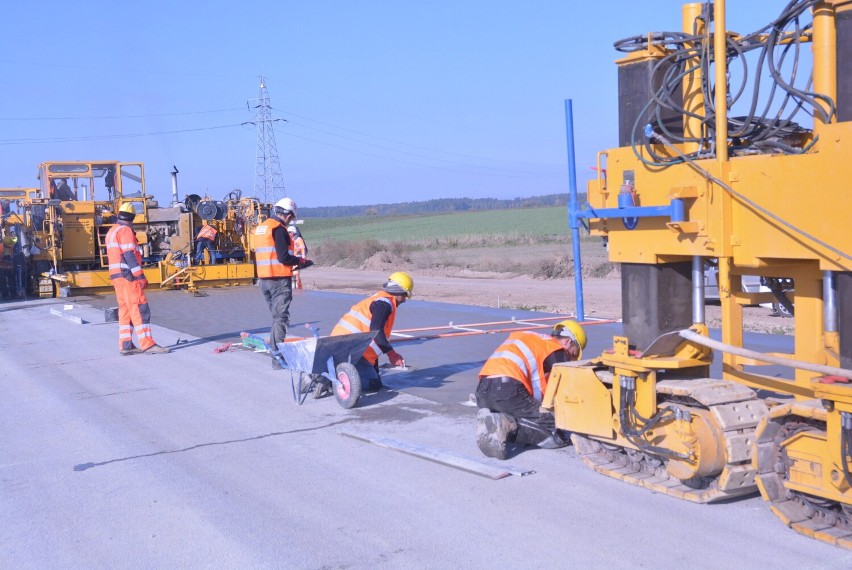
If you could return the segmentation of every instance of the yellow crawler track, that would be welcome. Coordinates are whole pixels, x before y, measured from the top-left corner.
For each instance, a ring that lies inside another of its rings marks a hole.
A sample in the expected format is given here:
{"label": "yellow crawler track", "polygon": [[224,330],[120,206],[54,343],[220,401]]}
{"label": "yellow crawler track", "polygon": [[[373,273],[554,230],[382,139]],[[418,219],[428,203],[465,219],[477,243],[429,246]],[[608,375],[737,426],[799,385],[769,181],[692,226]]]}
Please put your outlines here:
{"label": "yellow crawler track", "polygon": [[833,501],[807,495],[788,489],[785,485],[788,475],[788,461],[783,442],[797,433],[804,431],[825,433],[825,426],[818,401],[787,405],[774,409],[771,417],[761,423],[757,435],[757,465],[760,490],[765,500],[769,501],[772,511],[789,527],[801,534],[843,548],[852,549],[852,508]]}
{"label": "yellow crawler track", "polygon": [[573,434],[572,439],[577,453],[588,466],[602,474],[661,493],[698,503],[708,503],[757,492],[755,481],[756,469],[750,464],[756,427],[769,410],[751,389],[731,382],[708,379],[658,381],[657,390],[661,400],[676,398],[679,406],[685,409],[699,407],[710,411],[724,442],[726,464],[717,476],[710,478],[704,477],[699,480],[682,481],[669,475],[665,468],[665,460],[649,456],[639,451],[605,443],[579,434]]}

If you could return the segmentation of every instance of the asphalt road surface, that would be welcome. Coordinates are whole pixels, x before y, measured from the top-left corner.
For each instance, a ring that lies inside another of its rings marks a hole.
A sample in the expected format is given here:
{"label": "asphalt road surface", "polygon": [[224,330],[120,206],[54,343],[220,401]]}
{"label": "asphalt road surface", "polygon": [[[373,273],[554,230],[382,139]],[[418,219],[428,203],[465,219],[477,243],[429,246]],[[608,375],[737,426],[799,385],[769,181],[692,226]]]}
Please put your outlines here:
{"label": "asphalt road surface", "polygon": [[[5,568],[632,568],[851,568],[852,553],[798,535],[784,526],[758,496],[716,505],[697,505],[653,493],[598,475],[583,465],[571,447],[557,451],[529,450],[506,462],[516,471],[535,471],[496,480],[343,435],[386,439],[485,466],[507,466],[481,456],[473,440],[475,408],[465,405],[480,366],[505,335],[482,335],[398,343],[412,371],[387,373],[388,390],[364,397],[357,408],[344,410],[331,398],[294,403],[288,371],[272,371],[268,356],[241,349],[213,352],[245,331],[266,333],[271,319],[256,287],[208,290],[205,298],[174,291],[150,294],[156,342],[175,348],[171,355],[119,356],[116,323],[104,323],[102,307],[113,305],[111,297],[0,304],[0,567]],[[415,301],[401,307],[397,329],[541,317],[530,313]],[[294,335],[309,321],[326,333],[357,297],[310,291],[297,294],[291,311]],[[608,345],[617,324],[589,327],[591,355]],[[761,339],[770,346],[785,339]]]}

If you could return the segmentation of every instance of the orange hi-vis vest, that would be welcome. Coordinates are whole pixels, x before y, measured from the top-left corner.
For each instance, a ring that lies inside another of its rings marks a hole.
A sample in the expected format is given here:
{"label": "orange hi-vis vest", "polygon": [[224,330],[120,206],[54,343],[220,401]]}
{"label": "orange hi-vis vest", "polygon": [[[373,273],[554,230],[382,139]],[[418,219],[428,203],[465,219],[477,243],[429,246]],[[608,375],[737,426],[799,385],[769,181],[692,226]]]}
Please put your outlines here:
{"label": "orange hi-vis vest", "polygon": [[142,260],[134,230],[128,225],[117,223],[107,233],[106,240],[109,275],[111,280],[123,278],[131,281],[144,278],[144,273],[141,267]]}
{"label": "orange hi-vis vest", "polygon": [[[269,218],[255,228],[255,261],[258,278],[271,278],[292,277],[292,267],[282,264],[278,261],[273,234],[275,229],[279,227],[285,227],[279,221],[273,218]],[[289,253],[292,255],[292,249]]]}
{"label": "orange hi-vis vest", "polygon": [[291,240],[293,244],[293,250],[295,255],[301,257],[306,257],[306,249],[305,242],[303,238],[299,236],[295,237],[291,234]]}
{"label": "orange hi-vis vest", "polygon": [[[390,303],[392,310],[383,330],[386,338],[390,337],[396,313],[397,302],[394,296],[384,291],[380,291],[354,305],[340,320],[331,332],[331,336],[369,332],[372,316],[370,310],[371,304],[377,300]],[[371,341],[364,353],[364,358],[372,364],[376,364],[381,350],[375,342]]]}
{"label": "orange hi-vis vest", "polygon": [[205,239],[214,240],[218,232],[216,229],[209,225],[204,225],[198,234],[197,239]]}
{"label": "orange hi-vis vest", "polygon": [[491,355],[479,373],[479,378],[490,376],[504,376],[520,381],[537,401],[541,401],[547,385],[547,377],[544,373],[543,364],[549,355],[558,350],[564,350],[561,344],[548,335],[544,335],[529,331],[521,331],[510,334],[506,341]]}

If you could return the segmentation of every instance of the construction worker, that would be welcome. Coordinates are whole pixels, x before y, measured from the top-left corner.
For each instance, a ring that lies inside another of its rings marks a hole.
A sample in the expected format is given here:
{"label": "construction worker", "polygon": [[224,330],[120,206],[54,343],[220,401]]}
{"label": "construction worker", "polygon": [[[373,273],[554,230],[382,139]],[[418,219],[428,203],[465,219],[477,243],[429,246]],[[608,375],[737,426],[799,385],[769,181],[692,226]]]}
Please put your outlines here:
{"label": "construction worker", "polygon": [[[308,252],[305,241],[294,222],[291,222],[287,227],[288,232],[293,245],[293,250],[295,256],[302,257],[307,257]],[[301,278],[299,265],[293,265],[293,288],[298,289],[303,289]]]}
{"label": "construction worker", "polygon": [[289,308],[292,298],[292,282],[293,266],[306,267],[313,264],[303,257],[298,257],[294,254],[291,239],[286,228],[290,221],[295,220],[297,216],[296,202],[286,197],[275,203],[271,216],[258,226],[255,231],[255,264],[260,288],[273,317],[270,339],[273,354],[272,369],[283,368],[277,359],[278,343],[284,342],[289,322]]}
{"label": "construction worker", "polygon": [[54,180],[50,180],[50,197],[56,199],[63,201],[71,201],[76,200],[76,196],[74,192],[70,187],[66,179],[64,178]]}
{"label": "construction worker", "polygon": [[[170,349],[157,345],[152,337],[150,326],[150,310],[144,289],[149,285],[141,267],[142,261],[138,243],[132,225],[136,214],[132,203],[126,202],[119,207],[116,224],[111,227],[106,236],[107,253],[110,279],[115,289],[119,312],[119,350],[122,355],[127,355],[140,353],[153,354],[169,353]],[[139,344],[138,348],[133,344],[132,336],[135,331]]]}
{"label": "construction worker", "polygon": [[211,266],[216,264],[214,241],[218,233],[217,229],[211,225],[210,220],[205,220],[196,237],[195,264],[200,265],[203,260],[203,253],[206,248],[209,252],[210,262]]}
{"label": "construction worker", "polygon": [[17,291],[14,266],[14,251],[17,241],[17,237],[11,234],[7,234],[0,243],[0,293],[5,301],[13,299],[17,296]]}
{"label": "construction worker", "polygon": [[521,331],[510,334],[506,341],[489,358],[479,373],[479,383],[476,390],[476,401],[480,408],[477,414],[477,444],[484,455],[505,460],[508,455],[508,444],[531,445],[549,449],[563,447],[569,442],[557,432],[553,415],[540,407],[552,366],[557,363],[578,360],[587,342],[585,331],[575,320],[564,320],[554,326],[549,336],[531,331]]}
{"label": "construction worker", "polygon": [[359,373],[362,384],[366,390],[376,391],[384,387],[379,372],[378,360],[379,354],[386,353],[390,362],[395,367],[405,367],[405,362],[402,356],[395,351],[389,340],[398,307],[412,296],[414,283],[410,275],[404,272],[396,272],[390,275],[380,291],[356,304],[342,317],[332,331],[331,336],[377,331],[376,336],[365,351],[362,357],[355,365]]}

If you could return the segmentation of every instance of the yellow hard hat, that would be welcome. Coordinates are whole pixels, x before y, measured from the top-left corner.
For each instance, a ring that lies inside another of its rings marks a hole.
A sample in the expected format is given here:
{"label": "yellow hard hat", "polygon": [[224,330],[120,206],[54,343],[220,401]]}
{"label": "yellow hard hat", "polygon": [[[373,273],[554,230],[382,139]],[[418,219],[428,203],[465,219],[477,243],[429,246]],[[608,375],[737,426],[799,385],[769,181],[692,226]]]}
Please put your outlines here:
{"label": "yellow hard hat", "polygon": [[119,212],[130,213],[135,215],[136,212],[131,202],[124,202],[119,208]]}
{"label": "yellow hard hat", "polygon": [[408,297],[412,297],[414,283],[410,275],[404,272],[399,271],[389,275],[387,283],[383,286],[384,290],[392,294],[404,295]]}
{"label": "yellow hard hat", "polygon": [[581,350],[585,348],[587,343],[587,336],[582,326],[574,320],[568,319],[569,320],[564,320],[554,325],[551,335],[555,337],[567,337],[577,343]]}

